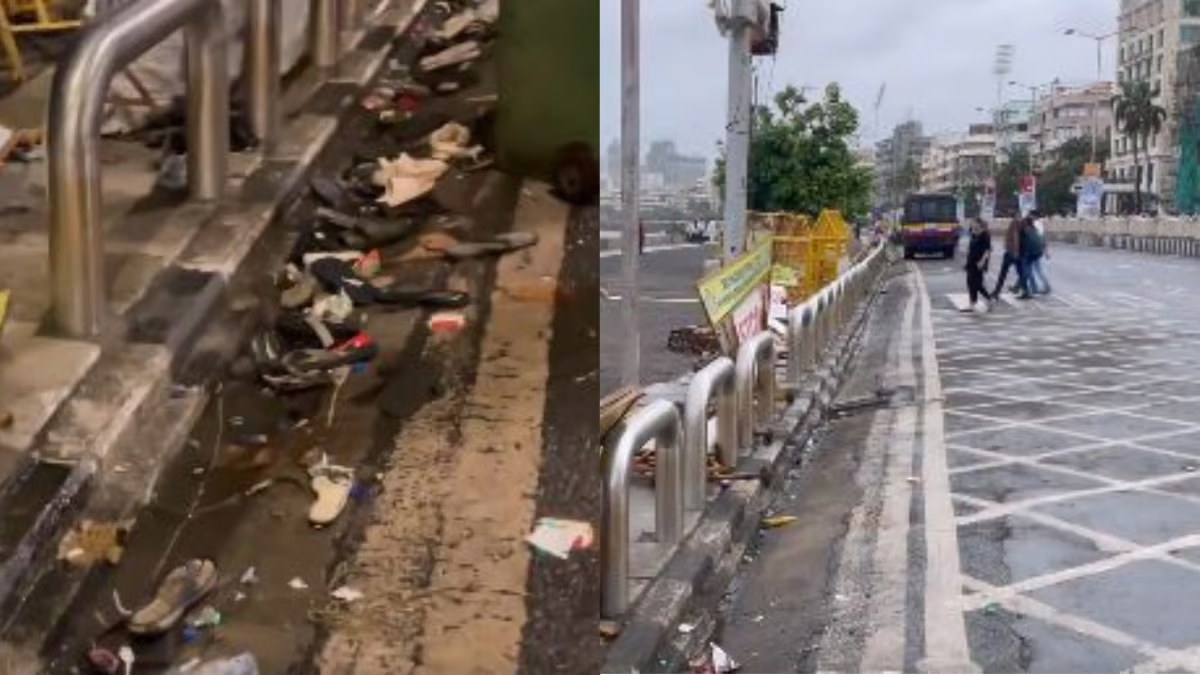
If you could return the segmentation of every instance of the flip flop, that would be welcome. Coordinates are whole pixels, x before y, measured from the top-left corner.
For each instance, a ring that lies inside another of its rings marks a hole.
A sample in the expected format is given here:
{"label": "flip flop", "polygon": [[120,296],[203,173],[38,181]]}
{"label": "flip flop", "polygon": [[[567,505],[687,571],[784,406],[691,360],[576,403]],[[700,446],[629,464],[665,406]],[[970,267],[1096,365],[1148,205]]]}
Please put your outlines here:
{"label": "flip flop", "polygon": [[470,297],[467,293],[449,290],[426,290],[397,287],[384,287],[377,290],[376,300],[379,304],[389,306],[387,309],[395,309],[415,307],[443,309],[453,309],[465,307],[470,304]]}
{"label": "flip flop", "polygon": [[281,366],[290,373],[296,375],[303,375],[313,372],[329,372],[341,367],[366,362],[375,358],[379,352],[378,346],[372,343],[336,351],[325,349],[303,349],[295,350],[284,355],[280,361]]}
{"label": "flip flop", "polygon": [[127,628],[130,633],[141,636],[160,635],[169,631],[180,621],[187,611],[201,600],[216,587],[219,577],[215,563],[208,559],[193,559],[174,569],[161,581],[152,600],[135,612],[127,621]]}
{"label": "flip flop", "polygon": [[527,232],[511,232],[498,235],[491,240],[482,242],[465,242],[446,248],[442,253],[448,258],[452,260],[481,257],[491,255],[500,255],[536,245],[538,238],[536,234]]}
{"label": "flip flop", "polygon": [[335,258],[323,258],[312,262],[309,268],[310,273],[331,293],[344,292],[356,306],[369,305],[375,303],[376,289],[368,281],[363,279],[355,272],[352,264],[346,261]]}
{"label": "flip flop", "polygon": [[316,212],[317,217],[333,226],[361,235],[361,241],[366,243],[369,248],[380,248],[406,239],[419,229],[420,223],[414,218],[385,219],[366,216],[355,216],[328,208],[318,208]]}
{"label": "flip flop", "polygon": [[321,464],[310,469],[311,487],[317,497],[310,507],[308,516],[309,522],[315,527],[322,527],[331,523],[342,513],[348,501],[354,482],[353,472],[350,468]]}

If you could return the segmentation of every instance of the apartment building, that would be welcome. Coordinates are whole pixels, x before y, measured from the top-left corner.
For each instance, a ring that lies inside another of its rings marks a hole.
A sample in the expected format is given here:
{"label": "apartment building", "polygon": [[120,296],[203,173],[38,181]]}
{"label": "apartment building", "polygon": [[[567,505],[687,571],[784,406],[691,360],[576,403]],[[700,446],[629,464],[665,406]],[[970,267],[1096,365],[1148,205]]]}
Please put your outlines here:
{"label": "apartment building", "polygon": [[[1119,35],[1117,72],[1117,83],[1130,80],[1148,81],[1159,93],[1155,101],[1169,112],[1163,132],[1152,136],[1147,147],[1139,149],[1143,158],[1142,188],[1145,193],[1155,196],[1159,204],[1170,205],[1175,203],[1178,174],[1178,102],[1176,98],[1177,71],[1180,53],[1200,44],[1200,0],[1120,0]],[[1135,179],[1131,139],[1118,131],[1114,134],[1108,172],[1109,181],[1132,183]]]}
{"label": "apartment building", "polygon": [[966,133],[943,134],[933,137],[921,164],[921,190],[928,192],[956,192],[971,186],[981,186],[994,175],[996,160],[996,147],[997,139],[993,125],[971,125]]}
{"label": "apartment building", "polygon": [[1109,144],[1114,125],[1112,99],[1115,94],[1114,84],[1110,82],[1101,82],[1082,87],[1054,87],[1038,101],[1030,121],[1029,134],[1035,165],[1044,166],[1053,160],[1055,152],[1067,141],[1079,138],[1091,138],[1094,129],[1098,145]]}

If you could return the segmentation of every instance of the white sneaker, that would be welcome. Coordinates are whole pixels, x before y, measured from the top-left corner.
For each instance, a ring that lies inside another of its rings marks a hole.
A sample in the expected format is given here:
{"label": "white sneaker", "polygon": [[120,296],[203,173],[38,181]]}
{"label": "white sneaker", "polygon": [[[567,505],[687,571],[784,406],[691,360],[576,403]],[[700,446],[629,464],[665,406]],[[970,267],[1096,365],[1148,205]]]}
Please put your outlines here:
{"label": "white sneaker", "polygon": [[990,303],[981,300],[976,303],[973,310],[977,313],[984,314],[988,313],[990,310]]}

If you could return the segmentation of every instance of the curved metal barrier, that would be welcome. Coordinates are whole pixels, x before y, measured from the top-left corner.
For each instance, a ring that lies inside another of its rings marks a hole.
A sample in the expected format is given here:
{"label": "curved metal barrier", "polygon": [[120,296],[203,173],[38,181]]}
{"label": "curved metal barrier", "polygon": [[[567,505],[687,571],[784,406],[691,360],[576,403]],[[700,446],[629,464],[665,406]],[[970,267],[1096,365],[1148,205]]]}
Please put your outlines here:
{"label": "curved metal barrier", "polygon": [[[603,584],[602,615],[607,618],[620,617],[629,607],[629,479],[635,452],[653,439],[657,442],[656,482],[656,538],[660,544],[675,545],[682,537],[684,509],[702,509],[704,505],[708,435],[708,407],[714,395],[718,397],[717,433],[722,464],[735,468],[743,448],[751,448],[757,426],[769,420],[775,412],[775,344],[772,332],[763,331],[742,342],[734,362],[722,356],[697,373],[689,387],[682,426],[676,406],[664,400],[654,401],[624,422],[621,428],[610,434],[604,457],[604,494],[601,543]],[[853,317],[860,303],[869,298],[889,260],[886,244],[880,244],[828,286],[789,312],[787,382],[798,387],[803,377]]]}
{"label": "curved metal barrier", "polygon": [[716,432],[720,462],[731,469],[736,467],[739,449],[737,441],[737,405],[734,362],[727,357],[721,356],[696,373],[689,386],[684,411],[684,510],[698,510],[703,509],[707,482],[708,432],[708,406],[713,397],[717,396]]}
{"label": "curved metal barrier", "polygon": [[681,489],[682,477],[681,455],[682,427],[678,411],[672,403],[658,399],[635,413],[613,435],[604,455],[604,476],[601,533],[601,561],[603,585],[602,614],[606,617],[620,616],[628,607],[629,547],[629,482],[635,453],[652,440],[656,442],[656,514],[655,527],[658,544],[676,545],[682,537],[683,506]]}
{"label": "curved metal barrier", "polygon": [[758,424],[770,418],[774,408],[775,362],[775,347],[773,334],[769,331],[763,331],[744,341],[738,351],[735,365],[738,412],[737,434],[738,442],[738,452],[751,446]]}
{"label": "curved metal barrier", "polygon": [[89,338],[99,334],[106,282],[103,267],[99,135],[106,95],[116,74],[175,31],[184,28],[187,51],[187,107],[188,179],[192,198],[211,200],[220,197],[225,184],[229,137],[228,71],[223,3],[209,0],[144,0],[116,8],[81,34],[74,50],[55,72],[49,104],[46,147],[48,151],[48,198],[50,210],[50,260],[54,317],[58,328],[68,337]]}
{"label": "curved metal barrier", "polygon": [[816,342],[813,332],[813,325],[817,310],[814,300],[810,298],[792,309],[789,313],[789,326],[788,387],[799,387],[805,370],[812,367],[815,357],[815,348]]}

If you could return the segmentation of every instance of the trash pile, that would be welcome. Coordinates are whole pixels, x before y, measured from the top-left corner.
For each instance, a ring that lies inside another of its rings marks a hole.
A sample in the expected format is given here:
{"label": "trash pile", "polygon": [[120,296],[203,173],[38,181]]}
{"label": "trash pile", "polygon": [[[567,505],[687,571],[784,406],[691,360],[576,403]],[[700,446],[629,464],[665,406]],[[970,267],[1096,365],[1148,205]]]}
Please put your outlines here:
{"label": "trash pile", "polygon": [[667,350],[676,353],[704,356],[718,353],[722,350],[719,339],[712,327],[696,325],[672,329],[668,337]]}
{"label": "trash pile", "polygon": [[[463,329],[472,297],[450,287],[417,287],[399,282],[409,261],[455,263],[465,260],[497,256],[537,246],[538,236],[520,231],[472,239],[472,219],[451,212],[434,193],[442,181],[456,181],[491,164],[492,151],[487,130],[497,97],[484,94],[452,109],[441,100],[480,82],[474,67],[495,37],[497,2],[435,2],[441,26],[424,34],[424,44],[409,64],[390,62],[382,82],[360,98],[358,114],[367,116],[372,135],[343,171],[313,175],[309,182],[310,196],[317,205],[306,222],[297,223],[299,234],[283,268],[273,274],[275,297],[268,299],[270,324],[250,339],[248,354],[236,363],[232,372],[256,392],[285,405],[296,398],[327,400],[327,415],[318,421],[307,416],[280,420],[282,430],[334,424],[338,392],[349,379],[368,370],[382,352],[368,325],[373,312],[425,311],[430,332],[453,332]],[[95,640],[85,659],[95,673],[128,672],[144,647],[170,635],[170,644],[227,644],[225,639],[212,640],[226,619],[261,581],[253,567],[234,579],[222,579],[214,561],[197,557],[167,572],[145,604],[127,611],[114,594],[119,619]],[[314,529],[334,524],[351,501],[371,491],[355,468],[336,464],[337,452],[310,448],[299,461],[312,496],[306,519]],[[197,476],[216,468],[264,468],[281,452],[271,434],[261,433],[239,415],[227,415],[218,403],[221,428],[210,466],[195,468]],[[60,559],[78,566],[120,560],[126,530],[112,525],[87,523],[61,542]],[[562,559],[593,544],[594,534],[588,523],[543,518],[528,538],[534,549]],[[250,675],[259,671],[253,654],[243,653],[204,663],[194,658],[170,672]],[[150,142],[162,144],[168,163],[180,165],[185,154],[179,120],[168,115],[156,125]],[[333,602],[350,603],[362,599],[362,592],[343,585],[329,593]],[[257,493],[284,479],[272,476],[229,498],[236,501]],[[257,142],[235,123],[236,148],[250,148]],[[225,501],[198,507],[198,496],[187,518],[226,506]],[[287,581],[288,592],[313,592],[303,578]],[[98,644],[112,645],[117,631],[128,636],[129,644],[111,650]],[[159,181],[169,187],[178,176],[164,168]],[[471,110],[458,119],[440,111],[461,108]]]}

